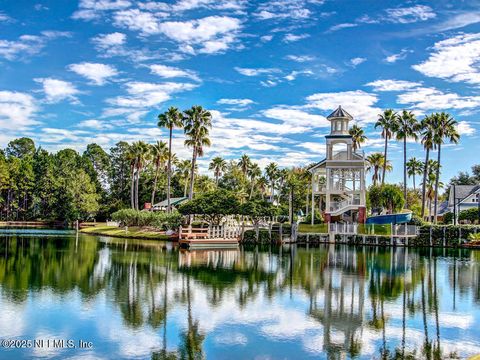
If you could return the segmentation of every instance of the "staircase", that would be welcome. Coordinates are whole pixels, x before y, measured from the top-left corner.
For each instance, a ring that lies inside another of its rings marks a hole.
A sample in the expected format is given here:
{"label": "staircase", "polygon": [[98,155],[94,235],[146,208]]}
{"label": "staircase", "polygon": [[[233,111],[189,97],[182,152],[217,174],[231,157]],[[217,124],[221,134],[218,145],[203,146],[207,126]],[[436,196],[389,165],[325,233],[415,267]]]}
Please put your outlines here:
{"label": "staircase", "polygon": [[356,199],[351,196],[348,196],[348,198],[342,201],[336,202],[331,202],[330,205],[330,209],[329,213],[333,216],[337,216],[342,214],[350,210],[354,210],[358,208],[358,205],[360,205],[360,199]]}

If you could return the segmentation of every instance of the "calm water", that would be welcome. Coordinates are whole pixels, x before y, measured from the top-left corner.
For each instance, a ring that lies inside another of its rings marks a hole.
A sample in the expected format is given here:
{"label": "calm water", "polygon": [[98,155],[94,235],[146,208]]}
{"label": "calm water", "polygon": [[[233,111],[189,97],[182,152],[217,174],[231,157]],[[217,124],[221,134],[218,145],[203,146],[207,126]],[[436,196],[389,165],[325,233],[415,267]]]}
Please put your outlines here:
{"label": "calm water", "polygon": [[107,359],[131,358],[152,359],[233,359],[366,358],[461,358],[480,353],[480,251],[444,251],[335,247],[273,247],[218,251],[180,251],[167,243],[126,241],[65,233],[31,232],[27,235],[0,233],[0,339],[58,339],[92,341],[93,349],[66,349],[44,348],[0,350],[0,358],[84,358]]}

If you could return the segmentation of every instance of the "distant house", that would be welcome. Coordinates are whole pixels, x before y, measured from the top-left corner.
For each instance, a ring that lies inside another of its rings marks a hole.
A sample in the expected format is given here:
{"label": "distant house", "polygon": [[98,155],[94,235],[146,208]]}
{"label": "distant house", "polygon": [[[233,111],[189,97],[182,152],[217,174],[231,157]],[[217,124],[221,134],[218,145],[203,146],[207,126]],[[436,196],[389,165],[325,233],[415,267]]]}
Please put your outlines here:
{"label": "distant house", "polygon": [[[176,209],[179,205],[188,200],[188,197],[178,197],[174,198],[170,198],[170,204],[171,205],[172,209]],[[167,199],[153,205],[151,209],[154,211],[166,211],[168,206],[168,202]]]}
{"label": "distant house", "polygon": [[464,210],[466,210],[474,208],[478,208],[480,199],[480,185],[451,185],[448,200],[440,204],[438,214],[442,216],[447,213],[454,212],[454,197],[457,208],[457,214]]}

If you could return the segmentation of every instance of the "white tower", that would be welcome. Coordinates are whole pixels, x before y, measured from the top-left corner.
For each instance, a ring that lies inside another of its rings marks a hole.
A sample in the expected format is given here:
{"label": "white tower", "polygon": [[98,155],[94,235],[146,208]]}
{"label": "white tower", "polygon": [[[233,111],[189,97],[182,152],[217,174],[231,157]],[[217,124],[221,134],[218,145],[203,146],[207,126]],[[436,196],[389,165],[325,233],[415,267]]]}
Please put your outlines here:
{"label": "white tower", "polygon": [[[326,118],[331,122],[331,132],[326,137],[326,158],[309,169],[312,174],[312,214],[315,208],[315,196],[319,197],[318,206],[323,213],[326,222],[336,221],[357,222],[364,222],[366,217],[365,161],[363,151],[353,149],[353,139],[349,132],[349,122],[354,118],[340,106]],[[314,219],[312,215],[312,224]]]}

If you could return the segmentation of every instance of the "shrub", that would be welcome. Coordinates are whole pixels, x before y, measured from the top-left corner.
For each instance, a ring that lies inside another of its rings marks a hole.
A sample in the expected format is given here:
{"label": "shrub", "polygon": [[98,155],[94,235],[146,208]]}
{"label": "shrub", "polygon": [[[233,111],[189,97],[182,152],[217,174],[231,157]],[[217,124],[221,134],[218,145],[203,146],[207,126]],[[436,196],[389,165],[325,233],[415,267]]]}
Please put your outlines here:
{"label": "shrub", "polygon": [[262,200],[250,200],[240,206],[240,214],[245,215],[251,217],[255,224],[259,222],[262,218],[267,217],[271,217],[276,215],[277,211],[276,207],[268,201]]}
{"label": "shrub", "polygon": [[443,223],[447,225],[453,223],[453,214],[454,216],[453,212],[448,212],[444,214],[443,219]]}
{"label": "shrub", "polygon": [[[324,222],[322,216],[318,210],[315,210],[314,213],[314,224],[321,224]],[[309,213],[306,217],[303,223],[307,224],[311,224],[312,217],[312,213]]]}
{"label": "shrub", "polygon": [[112,220],[120,222],[124,225],[129,226],[149,226],[165,230],[178,228],[181,224],[182,220],[182,216],[178,212],[166,213],[162,212],[140,211],[132,209],[122,209],[111,214]]}
{"label": "shrub", "polygon": [[459,214],[458,219],[461,221],[468,221],[472,223],[474,223],[479,220],[479,212],[478,208],[472,208],[470,209],[461,211]]}

